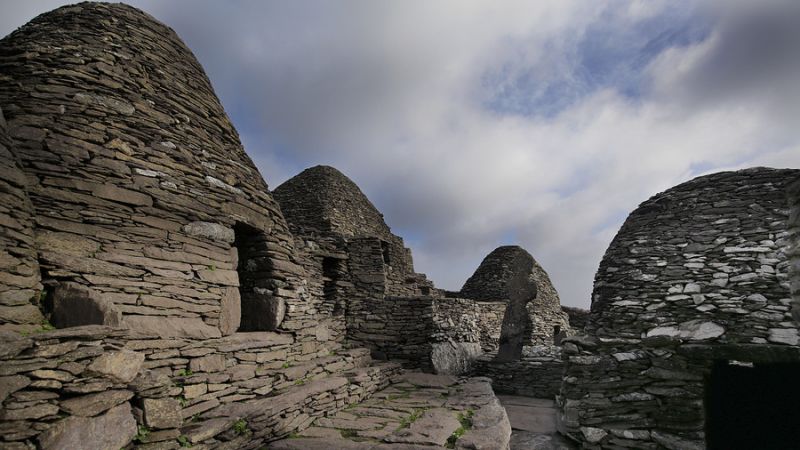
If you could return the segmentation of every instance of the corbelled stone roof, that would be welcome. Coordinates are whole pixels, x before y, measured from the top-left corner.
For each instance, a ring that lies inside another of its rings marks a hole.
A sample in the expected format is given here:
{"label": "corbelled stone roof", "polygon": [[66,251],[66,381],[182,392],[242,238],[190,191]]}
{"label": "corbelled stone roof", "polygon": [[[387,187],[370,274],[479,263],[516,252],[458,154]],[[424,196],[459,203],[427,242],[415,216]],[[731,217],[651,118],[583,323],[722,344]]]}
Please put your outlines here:
{"label": "corbelled stone roof", "polygon": [[384,221],[383,216],[354,182],[338,170],[329,166],[319,165],[305,170],[277,187],[273,193],[293,231],[305,232],[313,230],[337,234],[345,237],[364,236],[378,237],[388,239],[391,233],[389,228]]}
{"label": "corbelled stone roof", "polygon": [[539,304],[543,303],[560,305],[559,297],[546,272],[527,251],[518,246],[500,246],[487,255],[473,274],[465,283],[460,292],[461,296],[478,300],[508,300],[507,284],[512,274],[512,262],[519,257],[533,260],[532,278],[536,280],[538,292],[536,303]]}
{"label": "corbelled stone roof", "polygon": [[[11,148],[29,182],[29,195],[36,215],[37,245],[45,284],[72,280],[108,293],[105,298],[118,301],[129,325],[147,331],[170,333],[180,329],[193,336],[206,337],[235,331],[237,313],[224,305],[237,305],[236,257],[231,255],[234,223],[246,224],[265,236],[278,260],[292,261],[292,240],[278,206],[267,190],[267,185],[248,156],[200,64],[174,31],[143,12],[125,4],[79,3],[42,14],[0,41],[0,99],[7,121]],[[125,291],[137,290],[144,305]]]}
{"label": "corbelled stone roof", "polygon": [[[596,275],[589,327],[598,333],[638,338],[643,334],[678,333],[678,326],[688,329],[699,320],[723,339],[750,342],[754,335],[769,339],[767,329],[776,329],[775,336],[781,333],[783,314],[775,311],[785,309],[784,300],[789,298],[787,249],[790,245],[787,230],[788,215],[787,186],[800,175],[800,170],[754,168],[732,172],[722,172],[696,178],[651,197],[631,213],[607,250]],[[789,326],[784,333],[797,336]]]}

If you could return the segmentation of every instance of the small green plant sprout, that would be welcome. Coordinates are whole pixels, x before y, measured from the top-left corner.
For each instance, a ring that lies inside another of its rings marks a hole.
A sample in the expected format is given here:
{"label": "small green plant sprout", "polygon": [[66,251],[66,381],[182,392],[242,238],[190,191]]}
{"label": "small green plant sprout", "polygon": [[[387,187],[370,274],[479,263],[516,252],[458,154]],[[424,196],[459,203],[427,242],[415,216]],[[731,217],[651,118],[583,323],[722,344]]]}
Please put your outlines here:
{"label": "small green plant sprout", "polygon": [[357,437],[357,431],[352,429],[339,429],[340,433],[343,438],[348,439],[352,438]]}
{"label": "small green plant sprout", "polygon": [[184,435],[180,435],[177,439],[177,440],[181,447],[187,448],[192,447],[192,445],[189,440],[188,437]]}
{"label": "small green plant sprout", "polygon": [[191,370],[184,368],[185,369],[180,369],[176,374],[176,376],[183,377],[187,377],[193,375],[193,373]]}
{"label": "small green plant sprout", "polygon": [[141,425],[139,425],[137,430],[137,434],[134,436],[133,440],[138,442],[141,443],[145,443],[147,439],[147,437],[150,433],[150,429],[145,426]]}
{"label": "small green plant sprout", "polygon": [[233,428],[234,432],[238,435],[246,434],[249,430],[247,421],[243,419],[239,419],[233,424]]}

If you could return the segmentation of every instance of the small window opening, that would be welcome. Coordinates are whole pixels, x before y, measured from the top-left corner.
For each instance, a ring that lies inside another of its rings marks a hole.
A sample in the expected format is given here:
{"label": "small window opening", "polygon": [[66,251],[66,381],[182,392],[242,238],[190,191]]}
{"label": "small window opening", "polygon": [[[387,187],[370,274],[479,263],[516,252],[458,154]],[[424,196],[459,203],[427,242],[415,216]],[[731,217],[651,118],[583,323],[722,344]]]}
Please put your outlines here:
{"label": "small window opening", "polygon": [[390,265],[390,256],[389,245],[386,241],[381,241],[381,246],[383,261],[385,265]]}
{"label": "small window opening", "polygon": [[338,287],[338,283],[341,278],[341,261],[335,258],[325,257],[322,262],[323,276],[323,305],[335,314],[341,314],[343,309],[339,303]]}

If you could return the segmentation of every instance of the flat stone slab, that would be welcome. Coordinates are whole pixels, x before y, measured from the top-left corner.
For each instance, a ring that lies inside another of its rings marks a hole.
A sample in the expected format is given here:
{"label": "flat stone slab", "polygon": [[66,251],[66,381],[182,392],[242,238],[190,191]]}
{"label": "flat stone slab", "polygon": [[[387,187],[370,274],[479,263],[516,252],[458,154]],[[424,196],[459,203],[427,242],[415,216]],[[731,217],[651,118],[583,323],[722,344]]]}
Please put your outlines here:
{"label": "flat stone slab", "polygon": [[385,438],[384,441],[392,443],[407,443],[412,444],[444,446],[449,438],[461,425],[456,416],[456,412],[448,409],[437,408],[425,411],[422,416],[407,428],[401,428]]}
{"label": "flat stone slab", "polygon": [[458,381],[457,377],[446,375],[439,375],[415,372],[408,372],[401,378],[406,382],[415,386],[430,388],[444,388],[455,385]]}
{"label": "flat stone slab", "polygon": [[573,450],[578,448],[573,442],[558,433],[556,427],[556,417],[557,411],[553,400],[518,396],[502,395],[497,397],[502,403],[507,413],[512,429],[511,441],[510,446],[511,450]]}
{"label": "flat stone slab", "polygon": [[513,430],[520,430],[538,433],[557,433],[555,415],[555,410],[550,408],[532,407],[512,405],[504,405]]}
{"label": "flat stone slab", "polygon": [[[307,429],[299,433],[299,438],[280,440],[267,447],[282,450],[349,449],[392,450],[429,450],[437,448],[476,448],[504,450],[510,440],[511,430],[507,415],[492,391],[489,378],[465,378],[417,373],[405,373],[396,383],[375,394],[360,404],[352,405],[332,416],[318,419]],[[464,433],[459,439],[455,431],[463,428]]]}

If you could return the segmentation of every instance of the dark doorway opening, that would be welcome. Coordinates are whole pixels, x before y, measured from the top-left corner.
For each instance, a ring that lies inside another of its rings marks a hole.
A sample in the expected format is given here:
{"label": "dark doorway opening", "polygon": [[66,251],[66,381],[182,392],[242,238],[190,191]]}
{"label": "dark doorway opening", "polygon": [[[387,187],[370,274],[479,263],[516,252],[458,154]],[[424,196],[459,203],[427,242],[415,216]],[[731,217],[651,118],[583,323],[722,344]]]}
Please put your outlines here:
{"label": "dark doorway opening", "polygon": [[797,449],[800,438],[800,363],[756,364],[745,364],[719,360],[714,365],[705,387],[706,434],[707,448],[711,450],[720,449],[730,450],[741,449]]}
{"label": "dark doorway opening", "polygon": [[241,300],[241,324],[238,331],[270,331],[275,330],[282,320],[285,313],[285,307],[280,299],[275,298],[272,294],[276,286],[276,282],[273,276],[273,270],[268,250],[268,243],[266,234],[262,231],[246,224],[238,223],[234,226],[235,239],[234,244],[238,253],[238,259],[237,270],[240,284],[239,288]]}
{"label": "dark doorway opening", "polygon": [[340,259],[329,257],[324,257],[322,261],[323,277],[323,309],[328,312],[334,315],[340,315],[344,314],[343,304],[340,298],[338,282],[342,279],[343,271],[343,265]]}
{"label": "dark doorway opening", "polygon": [[557,325],[553,327],[553,341],[555,345],[559,345],[561,344],[562,336],[560,336],[561,331],[561,327]]}

